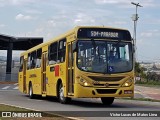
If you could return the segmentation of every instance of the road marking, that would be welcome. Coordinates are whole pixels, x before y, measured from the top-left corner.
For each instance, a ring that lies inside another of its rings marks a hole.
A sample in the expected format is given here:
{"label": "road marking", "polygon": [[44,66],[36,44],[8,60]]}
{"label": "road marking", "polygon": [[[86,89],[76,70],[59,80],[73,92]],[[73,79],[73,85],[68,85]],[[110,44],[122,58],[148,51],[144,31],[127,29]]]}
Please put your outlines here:
{"label": "road marking", "polygon": [[5,90],[9,88],[11,86],[7,86],[5,87],[4,87],[1,89]]}
{"label": "road marking", "polygon": [[18,85],[18,83],[13,84],[16,85]]}
{"label": "road marking", "polygon": [[136,91],[133,92],[136,93],[140,94],[142,92]]}
{"label": "road marking", "polygon": [[72,117],[67,117],[67,118],[75,120],[84,120],[84,119]]}
{"label": "road marking", "polygon": [[18,89],[18,85],[17,87],[13,88],[14,89]]}
{"label": "road marking", "polygon": [[150,99],[154,99],[151,97],[147,96],[143,98]]}

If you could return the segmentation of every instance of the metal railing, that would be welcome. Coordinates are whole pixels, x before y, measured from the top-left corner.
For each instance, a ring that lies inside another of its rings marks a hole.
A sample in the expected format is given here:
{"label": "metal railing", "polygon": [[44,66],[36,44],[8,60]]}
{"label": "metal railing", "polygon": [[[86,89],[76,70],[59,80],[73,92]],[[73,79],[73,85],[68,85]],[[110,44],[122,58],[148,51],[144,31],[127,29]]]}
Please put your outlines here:
{"label": "metal railing", "polygon": [[11,74],[6,74],[6,62],[2,62],[1,60],[0,65],[0,82],[17,82],[18,81],[18,77],[19,63],[17,63],[13,66],[15,67],[12,67],[12,68],[11,72],[12,70]]}

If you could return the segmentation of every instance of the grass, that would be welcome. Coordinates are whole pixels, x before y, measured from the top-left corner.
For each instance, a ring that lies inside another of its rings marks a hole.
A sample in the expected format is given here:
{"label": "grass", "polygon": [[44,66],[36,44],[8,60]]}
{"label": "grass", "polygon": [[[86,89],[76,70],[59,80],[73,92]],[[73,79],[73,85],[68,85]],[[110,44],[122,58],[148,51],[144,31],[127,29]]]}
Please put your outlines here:
{"label": "grass", "polygon": [[147,81],[148,80],[144,80],[142,81],[136,81],[136,84],[139,85],[150,87],[160,87],[160,81],[155,81],[151,80]]}
{"label": "grass", "polygon": [[[31,118],[33,117],[29,118],[19,118],[21,117],[17,118],[19,117],[15,118],[4,118],[3,116],[3,119],[0,115],[0,120],[14,120],[12,119],[17,120],[24,120],[22,119],[29,120],[71,120],[68,118],[61,117],[57,115],[56,115],[43,112],[40,112],[42,114],[42,117],[40,118]],[[40,113],[38,112],[40,111],[35,111],[27,109],[17,107],[1,104],[0,105],[0,114],[1,116],[1,112],[6,112],[4,111],[8,112],[6,111],[12,112],[13,111],[14,112],[23,113],[27,113],[30,112],[28,113],[34,112],[32,113],[36,112],[34,113]]]}
{"label": "grass", "polygon": [[156,100],[147,98],[123,98],[121,99],[131,100],[144,101],[156,102],[160,102],[160,100]]}
{"label": "grass", "polygon": [[27,111],[29,110],[17,107],[14,107],[7,105],[0,104],[0,111],[23,111],[21,112],[26,111]]}

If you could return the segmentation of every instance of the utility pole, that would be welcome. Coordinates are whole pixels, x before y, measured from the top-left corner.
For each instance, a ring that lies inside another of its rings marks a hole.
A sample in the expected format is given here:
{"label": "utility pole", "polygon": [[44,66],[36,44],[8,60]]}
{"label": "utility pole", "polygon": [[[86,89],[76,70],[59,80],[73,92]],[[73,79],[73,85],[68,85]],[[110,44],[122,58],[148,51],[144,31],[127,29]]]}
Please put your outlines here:
{"label": "utility pole", "polygon": [[132,19],[134,22],[134,28],[133,37],[135,48],[135,58],[138,59],[136,58],[137,52],[136,54],[137,49],[136,44],[136,35],[137,23],[139,16],[138,18],[138,14],[137,11],[138,7],[144,7],[142,6],[138,3],[131,2],[131,4],[135,5],[136,7],[136,14],[134,14],[132,15]]}

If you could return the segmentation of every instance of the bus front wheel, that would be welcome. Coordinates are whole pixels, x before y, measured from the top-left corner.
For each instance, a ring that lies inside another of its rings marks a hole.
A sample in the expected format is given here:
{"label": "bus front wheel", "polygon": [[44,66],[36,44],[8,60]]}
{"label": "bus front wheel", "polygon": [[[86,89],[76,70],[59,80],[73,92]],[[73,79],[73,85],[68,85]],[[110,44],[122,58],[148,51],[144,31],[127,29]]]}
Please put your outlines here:
{"label": "bus front wheel", "polygon": [[65,104],[71,101],[71,98],[65,97],[64,96],[64,88],[62,84],[62,82],[59,86],[58,97],[60,103]]}
{"label": "bus front wheel", "polygon": [[114,97],[102,97],[101,100],[104,105],[111,105],[113,103],[114,99]]}
{"label": "bus front wheel", "polygon": [[32,84],[30,82],[29,87],[29,95],[30,99],[33,99],[34,97]]}

